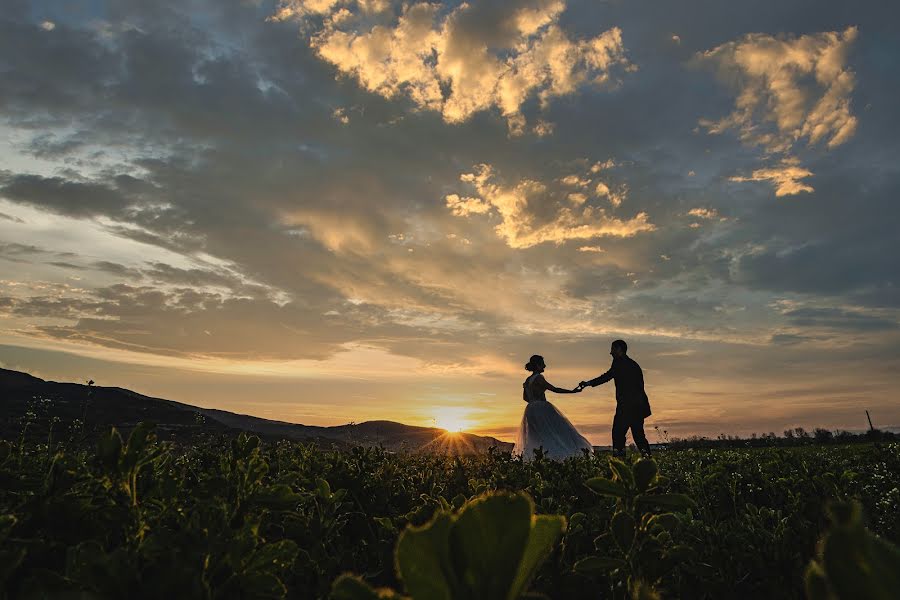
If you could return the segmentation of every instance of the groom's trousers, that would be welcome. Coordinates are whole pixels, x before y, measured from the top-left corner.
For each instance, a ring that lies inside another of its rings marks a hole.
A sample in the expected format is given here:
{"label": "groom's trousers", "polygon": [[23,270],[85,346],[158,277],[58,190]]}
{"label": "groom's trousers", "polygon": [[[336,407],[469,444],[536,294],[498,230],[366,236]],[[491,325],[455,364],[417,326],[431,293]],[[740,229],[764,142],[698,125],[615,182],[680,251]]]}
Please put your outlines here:
{"label": "groom's trousers", "polygon": [[618,406],[613,421],[612,432],[613,450],[618,454],[624,453],[626,442],[626,433],[630,428],[632,437],[636,445],[641,452],[649,454],[650,446],[643,429],[644,418],[640,416],[638,410],[628,410],[626,407]]}

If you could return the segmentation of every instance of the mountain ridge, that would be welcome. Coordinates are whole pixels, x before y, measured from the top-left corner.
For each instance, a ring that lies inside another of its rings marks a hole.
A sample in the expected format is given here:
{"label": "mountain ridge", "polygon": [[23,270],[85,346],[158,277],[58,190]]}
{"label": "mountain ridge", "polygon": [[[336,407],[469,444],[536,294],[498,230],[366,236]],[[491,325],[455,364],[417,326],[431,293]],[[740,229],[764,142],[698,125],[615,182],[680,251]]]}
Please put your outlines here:
{"label": "mountain ridge", "polygon": [[65,425],[83,417],[88,427],[97,428],[117,427],[126,431],[141,421],[155,422],[160,439],[187,440],[198,434],[216,434],[235,435],[241,431],[251,432],[271,440],[285,439],[315,443],[329,447],[379,446],[392,451],[462,454],[485,452],[492,447],[505,451],[512,450],[512,444],[491,437],[465,433],[449,433],[439,428],[415,426],[392,421],[377,420],[333,426],[306,425],[201,407],[173,400],[148,396],[123,387],[110,387],[44,380],[28,373],[0,368],[0,436],[10,438],[19,435],[25,419],[32,420],[36,429],[40,431],[42,419],[49,423],[54,416]]}

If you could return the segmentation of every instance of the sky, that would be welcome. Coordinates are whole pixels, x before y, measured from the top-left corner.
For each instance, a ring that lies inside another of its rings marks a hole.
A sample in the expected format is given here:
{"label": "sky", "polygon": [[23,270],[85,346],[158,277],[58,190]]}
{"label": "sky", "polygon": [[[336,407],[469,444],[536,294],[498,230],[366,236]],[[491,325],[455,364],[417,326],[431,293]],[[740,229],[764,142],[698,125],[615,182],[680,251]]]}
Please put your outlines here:
{"label": "sky", "polygon": [[[900,427],[900,204],[900,78],[899,8],[880,0],[723,2],[500,0],[443,3],[379,0],[65,0],[5,0],[0,27],[0,365],[57,381],[94,381],[188,403],[305,424],[332,425],[376,419],[458,428],[512,440],[524,407],[520,392],[530,354],[545,356],[549,382],[568,388],[609,368],[609,342],[622,337],[643,369],[654,415],[646,422],[652,442],[667,436],[767,433],[792,427],[863,430],[867,408],[877,427]],[[607,444],[615,402],[612,384],[550,399],[596,444]]]}

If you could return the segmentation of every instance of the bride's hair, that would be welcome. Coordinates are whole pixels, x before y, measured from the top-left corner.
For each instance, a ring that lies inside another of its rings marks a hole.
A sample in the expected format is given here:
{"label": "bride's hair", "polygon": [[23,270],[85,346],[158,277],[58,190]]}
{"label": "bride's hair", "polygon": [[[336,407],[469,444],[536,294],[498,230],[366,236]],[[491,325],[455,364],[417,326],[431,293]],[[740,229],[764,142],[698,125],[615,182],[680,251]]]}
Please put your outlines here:
{"label": "bride's hair", "polygon": [[540,355],[532,355],[529,360],[529,362],[525,364],[525,369],[529,371],[534,371],[537,369],[537,365],[545,359]]}

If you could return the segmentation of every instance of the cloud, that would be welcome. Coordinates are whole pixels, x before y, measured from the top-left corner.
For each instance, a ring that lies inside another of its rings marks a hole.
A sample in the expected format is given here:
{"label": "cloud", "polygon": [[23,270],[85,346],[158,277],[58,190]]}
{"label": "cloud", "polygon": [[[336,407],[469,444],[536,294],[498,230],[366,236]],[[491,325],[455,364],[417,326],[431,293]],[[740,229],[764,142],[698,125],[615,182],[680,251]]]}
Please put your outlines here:
{"label": "cloud", "polygon": [[21,218],[5,214],[6,213],[0,213],[0,220],[10,221],[14,223],[23,223],[25,222]]}
{"label": "cloud", "polygon": [[445,199],[447,206],[455,216],[468,216],[474,214],[485,214],[491,211],[492,207],[491,204],[479,198],[473,197],[461,197],[456,194],[448,194]]}
{"label": "cloud", "polygon": [[[785,379],[875,381],[894,388],[899,331],[870,319],[895,320],[900,301],[896,251],[897,168],[891,161],[900,123],[889,102],[898,87],[882,57],[896,55],[900,42],[869,25],[889,22],[883,10],[859,6],[859,59],[840,62],[855,81],[849,113],[860,121],[849,142],[840,142],[837,125],[812,113],[826,92],[813,71],[790,81],[809,93],[803,120],[825,125],[816,142],[810,127],[784,153],[748,139],[741,145],[737,126],[718,136],[687,134],[701,115],[718,121],[733,111],[748,76],[735,65],[718,79],[683,62],[746,31],[823,31],[819,23],[844,23],[847,11],[835,2],[818,5],[815,24],[786,3],[690,5],[678,13],[650,14],[639,3],[607,2],[499,2],[441,3],[433,10],[395,2],[304,2],[299,22],[264,21],[273,3],[119,0],[101,14],[65,13],[44,0],[16,1],[1,19],[0,153],[3,163],[0,233],[2,248],[3,341],[27,335],[32,346],[87,352],[133,347],[193,370],[204,355],[251,361],[317,359],[305,372],[335,377],[345,348],[375,348],[366,369],[404,370],[384,394],[386,418],[397,417],[398,406],[428,403],[412,380],[433,382],[435,372],[463,372],[440,395],[497,391],[499,400],[516,386],[522,351],[545,353],[559,370],[576,364],[587,373],[605,365],[607,340],[622,336],[634,344],[665,419],[714,388],[721,395],[695,411],[715,431],[714,408],[758,405],[760,372],[774,383]],[[814,202],[761,202],[757,192],[780,184],[773,179],[738,185],[727,177],[760,177],[793,155],[816,177],[796,180],[815,187]],[[373,414],[350,399],[343,386],[329,386],[299,399],[280,391],[285,403],[324,403],[333,415]],[[360,53],[360,74],[323,59],[315,41],[341,31]],[[624,33],[606,38],[612,54],[640,64],[640,72],[614,59],[606,69],[569,61],[587,55],[582,45],[616,26]],[[798,128],[780,131],[768,86],[750,122],[753,132],[790,140]],[[772,313],[769,302],[784,297],[864,315]],[[252,412],[260,398],[222,385],[222,401]],[[653,235],[608,235],[631,222],[644,213]],[[650,357],[653,339],[670,351],[696,349],[694,357]],[[497,401],[497,424],[514,422],[519,405]],[[596,402],[586,401],[572,419],[598,423]],[[491,164],[492,176],[481,185],[458,178]],[[51,33],[39,29],[44,18],[58,23]],[[517,199],[504,214],[501,196]],[[770,340],[785,344],[772,354]]]}
{"label": "cloud", "polygon": [[691,208],[687,213],[687,215],[705,219],[711,219],[718,218],[718,213],[716,209],[704,208]]}
{"label": "cloud", "polygon": [[[462,123],[477,113],[495,108],[506,118],[511,135],[519,135],[526,131],[522,105],[535,95],[544,107],[554,98],[574,93],[580,86],[608,84],[614,79],[613,69],[633,69],[626,57],[620,28],[612,28],[592,38],[573,40],[558,26],[566,4],[560,0],[463,3],[448,12],[441,10],[441,5],[422,2],[404,5],[397,17],[373,24],[361,5],[355,13],[329,0],[300,2],[293,0],[282,4],[273,19],[282,20],[325,14],[321,27],[309,39],[319,57],[336,67],[340,73],[354,77],[364,89],[389,98],[407,96],[418,110],[438,111],[447,123]],[[539,137],[550,134],[554,126],[540,119],[532,129]]]}
{"label": "cloud", "polygon": [[63,297],[53,296],[5,297],[2,303],[15,315],[41,319],[66,320],[65,324],[37,325],[34,334],[43,337],[147,353],[185,357],[209,357],[251,360],[325,359],[344,350],[345,343],[365,337],[392,339],[405,337],[402,326],[392,325],[389,335],[383,312],[371,307],[354,305],[348,302],[314,305],[309,302],[280,304],[264,298],[228,298],[216,292],[190,287],[168,289],[151,286],[116,285],[96,289],[88,295]]}
{"label": "cloud", "polygon": [[745,143],[764,147],[770,153],[785,153],[804,138],[810,145],[824,142],[829,149],[847,141],[856,132],[857,118],[851,114],[850,97],[855,85],[855,75],[847,66],[847,55],[858,34],[857,27],[850,27],[842,32],[825,32],[798,36],[774,36],[758,33],[749,34],[737,41],[728,42],[697,56],[698,63],[714,65],[720,78],[737,92],[734,111],[719,121],[702,120],[701,124],[711,133],[720,133],[734,128]]}
{"label": "cloud", "polygon": [[788,318],[793,325],[802,327],[865,332],[876,331],[894,330],[900,328],[897,320],[873,314],[868,314],[857,309],[848,309],[832,307],[801,307],[783,311],[782,315]]}
{"label": "cloud", "polygon": [[[446,204],[456,216],[490,213],[499,217],[500,223],[495,226],[494,231],[511,248],[526,248],[547,242],[552,242],[558,245],[570,240],[582,240],[600,237],[629,237],[656,229],[645,212],[640,212],[630,219],[624,220],[609,215],[605,209],[579,202],[572,202],[570,192],[551,189],[547,184],[531,179],[522,179],[513,185],[506,185],[500,181],[494,169],[490,165],[480,164],[473,172],[461,174],[460,180],[470,185],[478,195],[474,197],[468,197],[464,205],[457,194],[451,194],[445,197]],[[461,207],[476,207],[476,211]]]}
{"label": "cloud", "polygon": [[813,175],[811,171],[798,165],[798,160],[785,159],[778,166],[754,170],[751,176],[733,176],[728,179],[735,182],[762,181],[771,181],[775,189],[776,197],[813,192],[815,188],[801,181]]}
{"label": "cloud", "polygon": [[627,185],[622,184],[613,189],[611,189],[607,183],[601,181],[597,183],[594,193],[599,197],[606,197],[612,206],[616,207],[620,206],[627,196],[628,189]]}
{"label": "cloud", "polygon": [[795,153],[803,147],[823,144],[830,150],[846,142],[856,133],[858,119],[852,113],[850,103],[855,84],[855,74],[847,65],[848,54],[858,35],[857,27],[849,27],[842,32],[825,32],[796,36],[753,33],[695,56],[695,63],[715,67],[720,80],[736,92],[734,111],[720,120],[700,119],[700,125],[713,135],[734,129],[744,144],[761,148],[768,154],[782,156],[780,166],[756,169],[751,176],[733,176],[731,181],[770,181],[778,197],[814,191],[813,187],[800,181],[814,174],[800,165]]}
{"label": "cloud", "polygon": [[128,201],[118,190],[101,183],[74,181],[59,177],[47,177],[29,174],[12,174],[0,172],[0,195],[17,202],[43,207],[64,215],[79,217],[85,217],[100,214],[117,214],[127,207]]}

